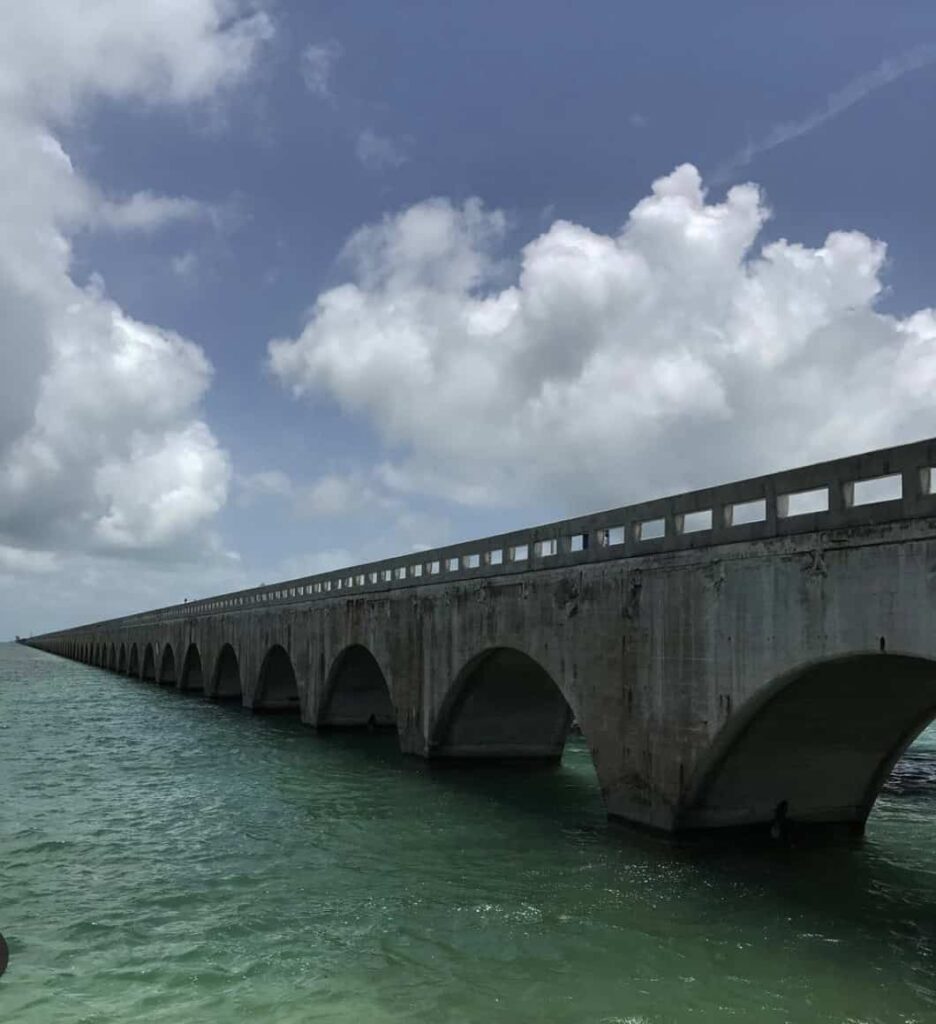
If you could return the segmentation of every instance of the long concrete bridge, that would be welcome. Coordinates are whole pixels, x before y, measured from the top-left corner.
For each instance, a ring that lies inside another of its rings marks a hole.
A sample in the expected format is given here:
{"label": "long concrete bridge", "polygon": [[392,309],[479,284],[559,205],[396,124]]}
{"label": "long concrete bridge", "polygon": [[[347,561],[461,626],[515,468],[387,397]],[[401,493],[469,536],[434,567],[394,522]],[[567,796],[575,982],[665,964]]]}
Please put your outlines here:
{"label": "long concrete bridge", "polygon": [[559,759],[574,720],[591,751],[609,816],[667,831],[770,823],[784,804],[791,820],[861,828],[892,765],[936,711],[936,439],[916,443],[461,544],[32,637],[32,646],[127,675],[265,712],[292,712],[314,728],[394,726],[402,752],[432,759]]}

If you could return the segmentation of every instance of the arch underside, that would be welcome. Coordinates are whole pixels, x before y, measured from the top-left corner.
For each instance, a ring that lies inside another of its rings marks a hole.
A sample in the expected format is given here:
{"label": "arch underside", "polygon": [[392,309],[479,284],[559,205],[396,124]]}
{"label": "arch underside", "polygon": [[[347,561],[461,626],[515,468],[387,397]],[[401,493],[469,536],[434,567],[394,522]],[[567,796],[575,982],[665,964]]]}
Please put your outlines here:
{"label": "arch underside", "polygon": [[145,681],[155,682],[155,661],[154,650],[152,644],[147,644],[144,653],[143,662],[141,672],[141,678]]}
{"label": "arch underside", "polygon": [[786,803],[785,813],[792,822],[863,826],[883,783],[905,749],[936,715],[936,663],[917,658],[880,654],[845,658],[810,667],[786,682],[720,744],[688,798],[676,827],[688,829],[754,825],[773,821],[782,802]]}
{"label": "arch underside", "polygon": [[542,666],[522,652],[508,648],[497,648],[482,655],[469,664],[456,682],[451,706],[444,711],[435,741],[429,746],[432,758],[449,758],[557,761],[561,758],[572,720],[571,709],[559,688]]}
{"label": "arch underside", "polygon": [[186,653],[180,677],[180,686],[182,690],[199,692],[203,690],[203,679],[202,662],[199,649],[192,643]]}
{"label": "arch underside", "polygon": [[215,671],[213,690],[213,696],[221,700],[242,699],[242,690],[238,658],[231,644],[224,644],[218,656]]}
{"label": "arch underside", "polygon": [[268,652],[262,664],[258,683],[257,696],[254,702],[254,710],[269,713],[299,713],[300,705],[297,680],[291,660],[285,649],[279,645],[275,645]]}
{"label": "arch underside", "polygon": [[159,683],[162,685],[175,685],[176,681],[176,673],[174,653],[171,645],[167,643],[163,648],[160,661]]}
{"label": "arch underside", "polygon": [[356,645],[347,649],[339,655],[331,672],[326,691],[328,695],[318,716],[318,726],[326,728],[371,728],[396,729],[396,713],[385,677],[373,655],[364,647]]}

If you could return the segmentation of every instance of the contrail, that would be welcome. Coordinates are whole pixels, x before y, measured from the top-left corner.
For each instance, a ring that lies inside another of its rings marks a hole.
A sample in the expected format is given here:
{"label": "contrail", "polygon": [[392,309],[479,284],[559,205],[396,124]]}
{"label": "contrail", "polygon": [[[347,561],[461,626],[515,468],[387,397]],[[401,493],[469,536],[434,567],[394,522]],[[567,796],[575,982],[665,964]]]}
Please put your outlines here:
{"label": "contrail", "polygon": [[885,59],[875,69],[852,80],[842,88],[827,97],[824,104],[799,120],[776,124],[760,141],[750,142],[716,169],[710,180],[716,184],[725,183],[740,168],[750,163],[755,156],[807,134],[850,108],[872,93],[906,75],[936,62],[936,43],[926,43],[915,47],[898,57]]}

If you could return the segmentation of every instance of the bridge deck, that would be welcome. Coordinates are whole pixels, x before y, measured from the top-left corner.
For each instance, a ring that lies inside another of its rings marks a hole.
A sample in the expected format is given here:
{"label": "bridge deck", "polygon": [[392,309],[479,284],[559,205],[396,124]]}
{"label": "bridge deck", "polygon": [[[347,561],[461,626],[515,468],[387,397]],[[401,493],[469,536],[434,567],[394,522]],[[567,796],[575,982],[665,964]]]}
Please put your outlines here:
{"label": "bridge deck", "polygon": [[424,551],[206,598],[91,624],[84,629],[212,614],[222,611],[325,600],[335,597],[459,580],[528,572],[666,552],[936,516],[936,438],[781,472]]}

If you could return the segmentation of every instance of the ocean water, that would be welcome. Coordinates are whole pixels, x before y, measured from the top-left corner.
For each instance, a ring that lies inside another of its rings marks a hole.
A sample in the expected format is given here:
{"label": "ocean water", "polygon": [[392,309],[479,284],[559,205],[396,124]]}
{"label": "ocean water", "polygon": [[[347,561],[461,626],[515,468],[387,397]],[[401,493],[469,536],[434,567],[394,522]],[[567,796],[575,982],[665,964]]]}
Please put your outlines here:
{"label": "ocean water", "polygon": [[674,844],[606,824],[588,752],[573,741],[560,769],[549,771],[435,769],[399,755],[393,736],[315,735],[296,721],[256,716],[14,645],[0,645],[0,925],[11,947],[10,967],[0,982],[0,1022],[20,1024],[383,1022],[602,1024],[625,1022],[936,1022],[936,734],[932,729],[912,748],[875,807],[864,842],[788,849],[711,841]]}

